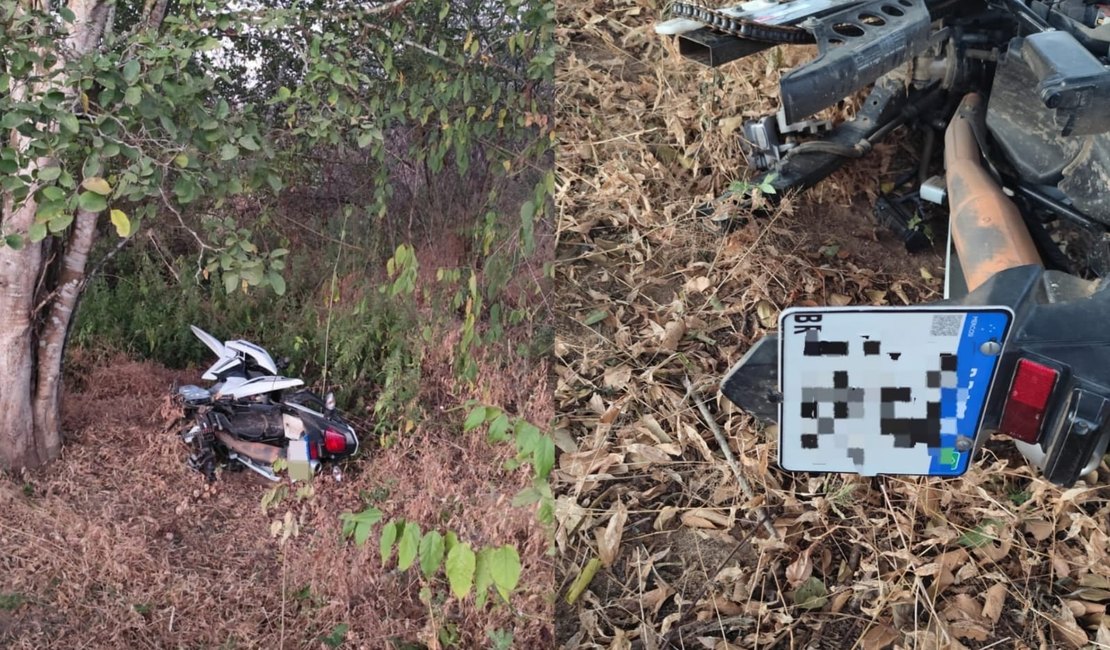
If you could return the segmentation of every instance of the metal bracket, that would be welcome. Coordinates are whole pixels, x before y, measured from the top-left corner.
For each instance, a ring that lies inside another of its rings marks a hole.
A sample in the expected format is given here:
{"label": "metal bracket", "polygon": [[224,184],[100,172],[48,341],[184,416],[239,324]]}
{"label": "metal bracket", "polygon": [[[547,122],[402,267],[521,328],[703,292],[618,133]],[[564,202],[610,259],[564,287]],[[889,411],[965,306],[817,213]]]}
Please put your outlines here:
{"label": "metal bracket", "polygon": [[785,74],[780,80],[780,95],[787,122],[796,122],[831,105],[914,58],[928,47],[931,24],[930,14],[924,0],[878,0],[846,9],[820,18],[810,17],[800,25],[814,34],[821,54],[818,58]]}

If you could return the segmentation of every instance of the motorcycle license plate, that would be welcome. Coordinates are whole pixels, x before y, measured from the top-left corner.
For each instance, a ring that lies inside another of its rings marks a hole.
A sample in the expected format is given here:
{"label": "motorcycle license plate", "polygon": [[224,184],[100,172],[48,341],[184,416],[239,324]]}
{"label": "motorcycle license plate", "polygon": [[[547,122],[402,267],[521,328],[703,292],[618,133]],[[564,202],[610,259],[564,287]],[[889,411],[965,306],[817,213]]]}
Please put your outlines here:
{"label": "motorcycle license plate", "polygon": [[310,458],[309,447],[309,443],[306,438],[290,441],[287,450],[287,457],[289,474],[292,480],[297,481],[311,481],[313,474]]}
{"label": "motorcycle license plate", "polygon": [[932,308],[830,307],[786,309],[780,316],[779,385],[782,396],[779,415],[780,465],[788,471],[839,472],[873,476],[879,474],[957,476],[966,472],[1000,352],[1014,314],[1006,307],[966,308],[938,307]]}

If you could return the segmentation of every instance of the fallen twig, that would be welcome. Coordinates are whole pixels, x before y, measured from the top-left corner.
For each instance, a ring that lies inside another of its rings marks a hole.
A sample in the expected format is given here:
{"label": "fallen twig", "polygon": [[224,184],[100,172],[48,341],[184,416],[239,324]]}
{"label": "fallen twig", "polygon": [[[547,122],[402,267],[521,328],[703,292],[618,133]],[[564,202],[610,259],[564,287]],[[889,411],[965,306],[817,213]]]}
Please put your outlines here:
{"label": "fallen twig", "polygon": [[[683,382],[686,389],[686,398],[693,396],[693,400],[704,420],[713,433],[716,440],[742,491],[747,498],[754,499],[754,492],[750,484],[742,473],[736,460],[723,433],[703,402],[694,395],[694,388],[688,377],[684,377]],[[763,508],[759,506],[755,510],[765,528],[772,537],[779,537]]]}

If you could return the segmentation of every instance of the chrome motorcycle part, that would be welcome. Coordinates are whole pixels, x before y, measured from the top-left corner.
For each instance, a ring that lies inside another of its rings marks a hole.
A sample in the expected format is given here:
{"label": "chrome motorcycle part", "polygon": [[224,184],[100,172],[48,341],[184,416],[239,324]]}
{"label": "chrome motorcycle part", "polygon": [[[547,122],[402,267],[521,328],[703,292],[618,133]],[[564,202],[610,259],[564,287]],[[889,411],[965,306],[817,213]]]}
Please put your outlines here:
{"label": "chrome motorcycle part", "polygon": [[229,454],[229,459],[237,462],[254,472],[270,481],[275,482],[280,480],[278,476],[270,468],[255,461],[249,457],[233,452]]}
{"label": "chrome motorcycle part", "polygon": [[932,176],[923,183],[919,189],[919,197],[923,200],[938,205],[944,205],[947,201],[947,183],[943,176]]}

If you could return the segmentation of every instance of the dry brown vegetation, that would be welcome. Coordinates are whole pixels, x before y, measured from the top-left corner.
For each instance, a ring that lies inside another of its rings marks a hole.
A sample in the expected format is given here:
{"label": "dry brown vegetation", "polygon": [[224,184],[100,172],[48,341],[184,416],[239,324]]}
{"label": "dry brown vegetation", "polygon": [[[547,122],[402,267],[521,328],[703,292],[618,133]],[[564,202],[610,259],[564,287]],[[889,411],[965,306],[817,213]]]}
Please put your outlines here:
{"label": "dry brown vegetation", "polygon": [[[428,405],[428,417],[387,450],[371,446],[345,466],[341,483],[326,470],[313,483],[315,495],[300,501],[291,496],[265,514],[259,504],[271,485],[247,472],[223,473],[212,486],[185,466],[186,449],[176,436],[177,414],[167,399],[173,381],[197,383],[199,372],[172,372],[154,364],[77,354],[71,361],[64,427],[68,437],[62,458],[39,472],[0,478],[0,648],[323,648],[339,626],[348,626],[332,647],[373,648],[495,647],[489,633],[512,634],[513,647],[549,647],[553,640],[550,535],[537,521],[533,507],[511,507],[512,495],[531,484],[528,467],[510,472],[501,468],[513,451],[510,444],[491,445],[480,431],[459,434],[464,411],[452,411],[468,399],[510,406],[516,414],[537,423],[549,423],[553,415],[548,362],[543,358],[513,356],[513,345],[530,339],[539,323],[525,323],[478,354],[479,380],[472,388],[456,381],[452,361],[459,330],[447,327],[424,354],[421,402]],[[340,512],[361,510],[368,504],[427,529],[451,530],[475,546],[513,544],[521,552],[522,582],[508,603],[475,608],[473,594],[461,602],[449,596],[443,575],[428,582],[415,570],[397,572],[395,559],[382,567],[374,535],[366,548],[342,540]],[[287,509],[298,522],[299,533],[284,543],[271,532]],[[432,605],[419,598],[423,586],[432,586]]]}
{"label": "dry brown vegetation", "polygon": [[[1096,480],[1064,491],[1043,481],[1002,441],[991,443],[965,477],[957,480],[790,475],[776,468],[774,436],[716,394],[721,375],[776,321],[779,309],[795,304],[902,304],[940,299],[943,264],[935,253],[911,257],[865,217],[880,181],[912,164],[901,131],[867,159],[838,173],[807,195],[786,200],[772,216],[750,220],[726,236],[708,230],[693,209],[745,174],[737,133],[741,119],[762,114],[774,105],[778,72],[810,54],[775,49],[713,72],[684,61],[650,29],[663,7],[643,0],[574,0],[560,3],[560,58],[557,80],[559,245],[556,395],[562,453],[556,477],[559,560],[557,638],[563,647],[606,648],[1057,648],[1110,647],[1110,491],[1105,463]],[[593,557],[602,567],[573,605],[564,597]],[[717,426],[737,459],[735,469],[726,461],[712,431]],[[751,484],[747,495],[735,473]],[[763,512],[774,534],[760,525]]]}

